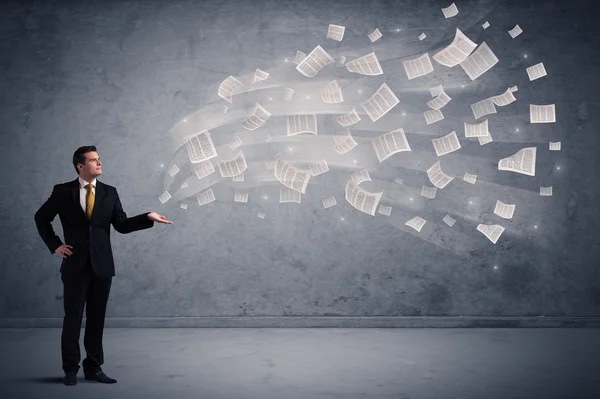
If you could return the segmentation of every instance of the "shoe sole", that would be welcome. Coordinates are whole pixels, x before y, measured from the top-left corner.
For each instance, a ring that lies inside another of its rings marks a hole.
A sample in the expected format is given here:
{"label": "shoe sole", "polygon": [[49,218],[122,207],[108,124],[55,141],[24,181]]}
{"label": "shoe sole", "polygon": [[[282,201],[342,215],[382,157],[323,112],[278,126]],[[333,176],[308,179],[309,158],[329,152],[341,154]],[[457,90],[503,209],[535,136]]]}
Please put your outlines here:
{"label": "shoe sole", "polygon": [[94,381],[100,383],[113,384],[118,382],[116,381],[112,382],[114,381],[107,382],[99,381],[93,378],[85,378],[85,380],[92,381]]}

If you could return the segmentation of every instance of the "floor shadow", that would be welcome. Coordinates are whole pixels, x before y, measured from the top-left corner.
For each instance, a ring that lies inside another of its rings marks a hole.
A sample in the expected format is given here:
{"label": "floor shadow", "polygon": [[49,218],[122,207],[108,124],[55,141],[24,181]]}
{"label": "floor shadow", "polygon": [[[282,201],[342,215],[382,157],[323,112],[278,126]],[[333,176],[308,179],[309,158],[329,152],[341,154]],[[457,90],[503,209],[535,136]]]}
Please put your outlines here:
{"label": "floor shadow", "polygon": [[16,378],[12,379],[12,381],[17,382],[34,383],[41,384],[62,384],[63,382],[63,377],[59,376],[55,376],[57,377],[30,377]]}

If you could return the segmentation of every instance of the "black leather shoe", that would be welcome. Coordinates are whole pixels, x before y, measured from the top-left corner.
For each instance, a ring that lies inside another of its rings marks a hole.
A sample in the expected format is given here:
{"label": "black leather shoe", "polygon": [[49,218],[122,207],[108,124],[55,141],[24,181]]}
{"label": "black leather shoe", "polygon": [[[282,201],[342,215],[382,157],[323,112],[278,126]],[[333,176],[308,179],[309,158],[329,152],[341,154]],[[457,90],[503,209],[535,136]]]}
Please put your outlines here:
{"label": "black leather shoe", "polygon": [[117,380],[114,379],[109,377],[101,371],[97,371],[93,373],[85,373],[85,379],[88,380],[95,381],[97,382],[110,384],[117,383]]}
{"label": "black leather shoe", "polygon": [[73,386],[77,384],[77,372],[69,371],[70,372],[66,372],[65,375],[64,380],[63,378],[64,385],[69,386]]}

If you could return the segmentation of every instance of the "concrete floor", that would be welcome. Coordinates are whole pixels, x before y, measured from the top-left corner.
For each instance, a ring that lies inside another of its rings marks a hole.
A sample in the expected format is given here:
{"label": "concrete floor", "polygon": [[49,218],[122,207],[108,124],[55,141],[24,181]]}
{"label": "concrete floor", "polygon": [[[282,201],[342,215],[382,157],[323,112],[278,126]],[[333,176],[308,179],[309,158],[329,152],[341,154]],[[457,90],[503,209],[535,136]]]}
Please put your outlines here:
{"label": "concrete floor", "polygon": [[492,399],[557,399],[600,398],[600,329],[358,329],[335,328],[303,329],[273,328],[132,329],[110,328],[105,330],[105,373],[119,381],[115,385],[106,385],[85,381],[80,369],[77,387],[63,386],[60,358],[60,329],[0,329],[0,371],[2,399],[25,398],[112,398],[143,399],[162,398],[249,399],[374,398],[415,399],[473,398]]}

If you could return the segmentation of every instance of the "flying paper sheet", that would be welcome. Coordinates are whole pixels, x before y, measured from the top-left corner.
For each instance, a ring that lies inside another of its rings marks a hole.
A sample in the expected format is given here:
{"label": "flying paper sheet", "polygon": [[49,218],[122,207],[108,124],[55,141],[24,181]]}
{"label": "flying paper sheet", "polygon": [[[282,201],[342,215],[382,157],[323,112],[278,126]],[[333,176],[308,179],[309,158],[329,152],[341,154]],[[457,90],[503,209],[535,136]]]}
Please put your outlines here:
{"label": "flying paper sheet", "polygon": [[374,76],[383,74],[383,72],[376,55],[374,52],[368,54],[355,59],[347,63],[346,66],[347,70],[351,72],[370,76]]}
{"label": "flying paper sheet", "polygon": [[475,80],[489,70],[500,61],[485,42],[483,42],[467,59],[459,64],[471,80]]}
{"label": "flying paper sheet", "polygon": [[337,200],[336,202],[335,196],[332,196],[322,200],[322,202],[324,209],[327,209],[333,206],[337,205]]}
{"label": "flying paper sheet", "polygon": [[347,114],[337,117],[336,119],[339,124],[345,127],[355,124],[361,120],[360,116],[357,113],[356,109],[352,107],[352,110]]}
{"label": "flying paper sheet", "polygon": [[452,218],[448,213],[443,219],[443,220],[448,226],[452,227],[456,221],[456,220]]}
{"label": "flying paper sheet", "polygon": [[186,139],[186,146],[188,153],[189,158],[191,163],[197,163],[201,162],[217,157],[218,155],[215,147],[210,136],[210,131],[203,131],[192,137]]}
{"label": "flying paper sheet", "polygon": [[237,192],[237,190],[234,194],[234,202],[236,202],[247,203],[249,194],[247,193]]}
{"label": "flying paper sheet", "polygon": [[351,180],[348,180],[345,189],[345,199],[355,208],[360,211],[368,214],[375,217],[375,213],[383,192],[374,193],[368,192],[360,187]]}
{"label": "flying paper sheet", "polygon": [[357,143],[352,136],[348,128],[344,130],[335,134],[334,139],[335,144],[334,149],[337,153],[342,154],[347,153],[357,146]]}
{"label": "flying paper sheet", "polygon": [[297,65],[296,69],[306,77],[313,77],[322,69],[327,65],[334,62],[333,58],[320,46],[318,44],[306,57]]}
{"label": "flying paper sheet", "polygon": [[280,190],[280,196],[279,203],[301,203],[301,193],[295,190],[291,189],[287,187],[281,187]]}
{"label": "flying paper sheet", "polygon": [[165,191],[164,193],[159,196],[159,200],[161,203],[162,204],[166,203],[172,197],[168,191]]}
{"label": "flying paper sheet", "polygon": [[249,113],[246,113],[246,117],[242,124],[243,127],[248,130],[253,131],[257,129],[263,125],[267,121],[272,114],[262,107],[259,103],[255,103],[255,105]]}
{"label": "flying paper sheet", "polygon": [[382,35],[379,29],[375,29],[373,33],[368,34],[369,39],[373,42],[377,41],[378,39],[382,37]]}
{"label": "flying paper sheet", "polygon": [[171,168],[168,169],[168,172],[171,177],[173,177],[180,171],[179,167],[175,164],[173,164]]}
{"label": "flying paper sheet", "polygon": [[210,175],[215,172],[215,168],[210,160],[206,160],[208,161],[200,162],[202,163],[193,164],[194,171],[196,175],[199,180],[205,177]]}
{"label": "flying paper sheet", "polygon": [[242,173],[247,169],[247,164],[243,152],[239,151],[235,158],[235,159],[227,161],[219,161],[218,165],[221,177],[232,177],[238,175]]}
{"label": "flying paper sheet", "polygon": [[274,171],[275,178],[281,182],[285,186],[291,189],[299,192],[303,194],[306,192],[306,188],[311,177],[312,177],[312,173],[310,169],[301,169],[294,166],[293,165],[278,158],[275,164]]}
{"label": "flying paper sheet", "polygon": [[311,171],[312,176],[316,176],[324,173],[330,170],[327,163],[325,159],[320,161],[315,163],[310,164],[309,167]]}
{"label": "flying paper sheet", "polygon": [[469,183],[471,184],[475,184],[477,177],[478,176],[474,174],[470,174],[466,172],[465,173],[463,179],[464,181]]}
{"label": "flying paper sheet", "polygon": [[493,213],[505,219],[510,219],[513,217],[516,206],[516,204],[510,204],[504,203],[498,200],[496,202],[495,208]]}
{"label": "flying paper sheet", "polygon": [[483,224],[479,224],[476,229],[486,236],[493,244],[496,244],[499,238],[502,234],[504,232],[505,228],[499,225],[495,224],[489,224],[491,225]]}
{"label": "flying paper sheet", "polygon": [[328,28],[327,37],[328,38],[338,41],[342,41],[344,35],[345,29],[345,27],[339,25],[329,24]]}
{"label": "flying paper sheet", "polygon": [[317,135],[317,119],[316,114],[312,115],[291,115],[287,116],[287,136],[292,136],[297,135],[303,133],[308,133],[312,134]]}
{"label": "flying paper sheet", "polygon": [[442,137],[435,139],[431,139],[437,156],[439,157],[446,154],[453,152],[461,148],[461,146],[455,131],[452,132]]}
{"label": "flying paper sheet", "polygon": [[256,83],[256,82],[265,80],[269,77],[269,73],[268,73],[257,68],[255,71],[253,78],[251,81],[251,83]]}
{"label": "flying paper sheet", "polygon": [[379,206],[378,213],[383,215],[390,216],[392,208],[389,206],[385,206],[381,204]]}
{"label": "flying paper sheet", "polygon": [[538,105],[530,104],[530,123],[556,123],[555,104],[543,105]]}
{"label": "flying paper sheet", "polygon": [[215,201],[215,197],[212,188],[201,193],[196,195],[199,205],[202,206]]}
{"label": "flying paper sheet", "polygon": [[530,81],[532,81],[536,80],[545,76],[547,76],[547,72],[546,71],[543,63],[539,63],[534,65],[527,68],[526,67],[526,71]]}
{"label": "flying paper sheet", "polygon": [[402,128],[385,133],[376,137],[372,140],[372,144],[378,159],[380,163],[394,154],[404,151],[411,151],[411,149],[404,132]]}
{"label": "flying paper sheet", "polygon": [[434,110],[425,111],[423,114],[425,118],[427,125],[429,125],[444,119],[444,117],[441,111],[442,110],[438,110],[434,109]]}
{"label": "flying paper sheet", "polygon": [[520,35],[523,32],[519,25],[517,24],[514,28],[508,31],[508,32],[513,39]]}
{"label": "flying paper sheet", "polygon": [[419,77],[424,76],[434,71],[434,69],[429,56],[427,52],[421,56],[417,58],[409,60],[403,61],[403,65],[406,73],[409,80]]}
{"label": "flying paper sheet", "polygon": [[445,174],[441,169],[440,161],[438,161],[427,170],[427,174],[431,183],[436,187],[442,189],[448,185],[448,184],[455,178]]}
{"label": "flying paper sheet", "polygon": [[418,232],[420,232],[422,228],[425,224],[426,220],[418,216],[415,217],[407,221],[405,224],[406,225],[413,228],[414,229]]}
{"label": "flying paper sheet", "polygon": [[450,18],[455,16],[458,15],[459,12],[457,7],[454,2],[450,6],[441,9],[445,18]]}
{"label": "flying paper sheet", "polygon": [[477,46],[477,44],[472,41],[463,33],[458,29],[456,29],[455,36],[451,44],[434,55],[433,59],[440,64],[449,67],[453,67],[465,61]]}
{"label": "flying paper sheet", "polygon": [[399,99],[394,94],[386,83],[383,83],[375,93],[367,100],[361,103],[361,105],[373,122],[375,122],[387,113],[395,106],[399,103]]}
{"label": "flying paper sheet", "polygon": [[298,50],[293,60],[293,63],[297,65],[301,63],[306,57],[306,55],[305,53]]}
{"label": "flying paper sheet", "polygon": [[501,159],[498,163],[498,170],[505,171],[510,171],[531,176],[535,176],[536,162],[536,147],[528,147],[520,150],[511,156]]}
{"label": "flying paper sheet", "polygon": [[334,80],[323,86],[320,88],[321,93],[321,97],[325,103],[331,104],[336,103],[340,103],[344,101],[341,89],[338,85],[336,80]]}
{"label": "flying paper sheet", "polygon": [[242,82],[233,76],[229,76],[221,83],[218,89],[218,95],[230,103],[232,103],[232,96],[236,93],[238,89],[244,86]]}

